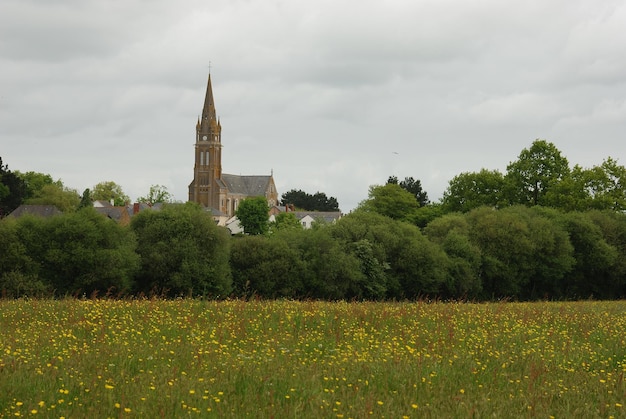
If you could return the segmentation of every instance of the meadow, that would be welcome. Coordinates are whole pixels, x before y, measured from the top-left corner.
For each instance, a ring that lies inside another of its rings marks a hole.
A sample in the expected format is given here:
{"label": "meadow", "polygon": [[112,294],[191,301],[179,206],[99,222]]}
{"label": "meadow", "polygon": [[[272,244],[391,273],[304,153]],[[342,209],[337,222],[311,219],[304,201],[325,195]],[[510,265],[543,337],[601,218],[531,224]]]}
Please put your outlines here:
{"label": "meadow", "polygon": [[626,417],[624,374],[626,370],[626,301],[603,302],[469,303],[417,302],[345,302],[153,300],[20,300],[0,300],[0,417],[40,416],[53,418],[160,417],[350,418],[529,417]]}

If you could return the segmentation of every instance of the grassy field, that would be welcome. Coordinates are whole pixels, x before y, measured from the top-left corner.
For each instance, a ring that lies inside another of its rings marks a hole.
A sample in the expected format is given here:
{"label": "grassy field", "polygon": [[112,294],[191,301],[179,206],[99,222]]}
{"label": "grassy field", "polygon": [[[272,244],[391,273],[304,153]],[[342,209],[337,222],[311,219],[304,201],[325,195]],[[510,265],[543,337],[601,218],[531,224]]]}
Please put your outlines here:
{"label": "grassy field", "polygon": [[207,417],[344,418],[383,417],[387,418],[496,417],[626,417],[626,384],[626,302],[524,303],[343,303],[276,301],[208,301],[0,300],[0,417],[34,416],[76,418],[134,417],[165,418],[189,416]]}

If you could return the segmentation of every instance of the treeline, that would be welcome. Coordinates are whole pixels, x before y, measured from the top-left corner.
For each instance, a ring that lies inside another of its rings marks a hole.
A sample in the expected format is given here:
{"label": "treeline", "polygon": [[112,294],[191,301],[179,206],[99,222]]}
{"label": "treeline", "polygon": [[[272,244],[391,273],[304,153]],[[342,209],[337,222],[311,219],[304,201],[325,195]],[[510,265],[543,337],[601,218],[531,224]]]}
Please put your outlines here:
{"label": "treeline", "polygon": [[512,206],[501,209],[480,207],[464,213],[449,213],[432,220],[423,228],[364,209],[357,210],[332,224],[320,224],[306,231],[296,225],[278,228],[271,225],[268,234],[231,237],[226,229],[215,225],[210,214],[194,204],[169,204],[159,211],[147,210],[136,215],[129,226],[124,227],[88,208],[48,218],[29,216],[1,219],[0,227],[0,289],[5,297],[27,296],[136,295],[172,297],[178,296],[342,299],[405,299],[428,298],[484,300],[502,298],[529,300],[537,299],[618,298],[626,296],[626,214],[614,211],[563,212],[540,206]]}

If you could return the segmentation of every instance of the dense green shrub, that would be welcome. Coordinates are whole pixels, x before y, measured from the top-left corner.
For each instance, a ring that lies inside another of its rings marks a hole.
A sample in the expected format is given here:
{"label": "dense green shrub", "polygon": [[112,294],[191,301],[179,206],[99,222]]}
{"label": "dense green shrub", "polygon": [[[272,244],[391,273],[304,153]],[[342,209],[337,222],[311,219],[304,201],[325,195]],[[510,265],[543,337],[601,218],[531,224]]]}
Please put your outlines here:
{"label": "dense green shrub", "polygon": [[27,275],[35,275],[58,294],[95,293],[124,293],[132,290],[133,278],[139,266],[139,259],[135,251],[136,243],[134,235],[130,230],[103,216],[91,208],[86,208],[73,213],[54,216],[49,218],[23,217],[17,221],[17,233],[29,258],[36,263],[36,268],[26,268],[23,273]]}
{"label": "dense green shrub", "polygon": [[137,251],[141,259],[141,269],[137,276],[137,292],[152,293],[169,296],[187,295],[196,296],[225,296],[230,294],[232,283],[229,263],[230,239],[227,229],[216,226],[210,213],[201,209],[197,204],[180,204],[165,205],[160,211],[149,210],[143,211],[132,218],[131,226],[137,237],[138,242]]}

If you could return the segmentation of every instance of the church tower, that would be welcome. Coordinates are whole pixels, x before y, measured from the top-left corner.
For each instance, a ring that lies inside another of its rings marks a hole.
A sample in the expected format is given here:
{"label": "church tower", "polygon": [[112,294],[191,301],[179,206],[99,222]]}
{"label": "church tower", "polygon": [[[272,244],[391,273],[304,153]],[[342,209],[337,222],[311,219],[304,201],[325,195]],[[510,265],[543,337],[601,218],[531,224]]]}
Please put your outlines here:
{"label": "church tower", "polygon": [[194,171],[194,177],[189,186],[189,201],[199,203],[204,207],[211,210],[214,216],[223,217],[221,216],[231,217],[235,214],[240,202],[249,197],[260,196],[265,196],[270,206],[276,205],[278,201],[278,194],[276,190],[273,174],[267,175],[251,175],[243,176],[222,173],[222,156],[221,125],[216,114],[211,82],[211,75],[209,74],[204,104],[201,116],[197,121],[196,128]]}
{"label": "church tower", "polygon": [[222,176],[221,157],[222,146],[221,141],[221,126],[220,122],[217,118],[212,90],[211,77],[209,74],[204,104],[201,117],[197,120],[196,129],[195,152],[194,178],[189,187],[189,201],[197,202],[206,207],[213,208],[220,208],[220,192],[218,183]]}

